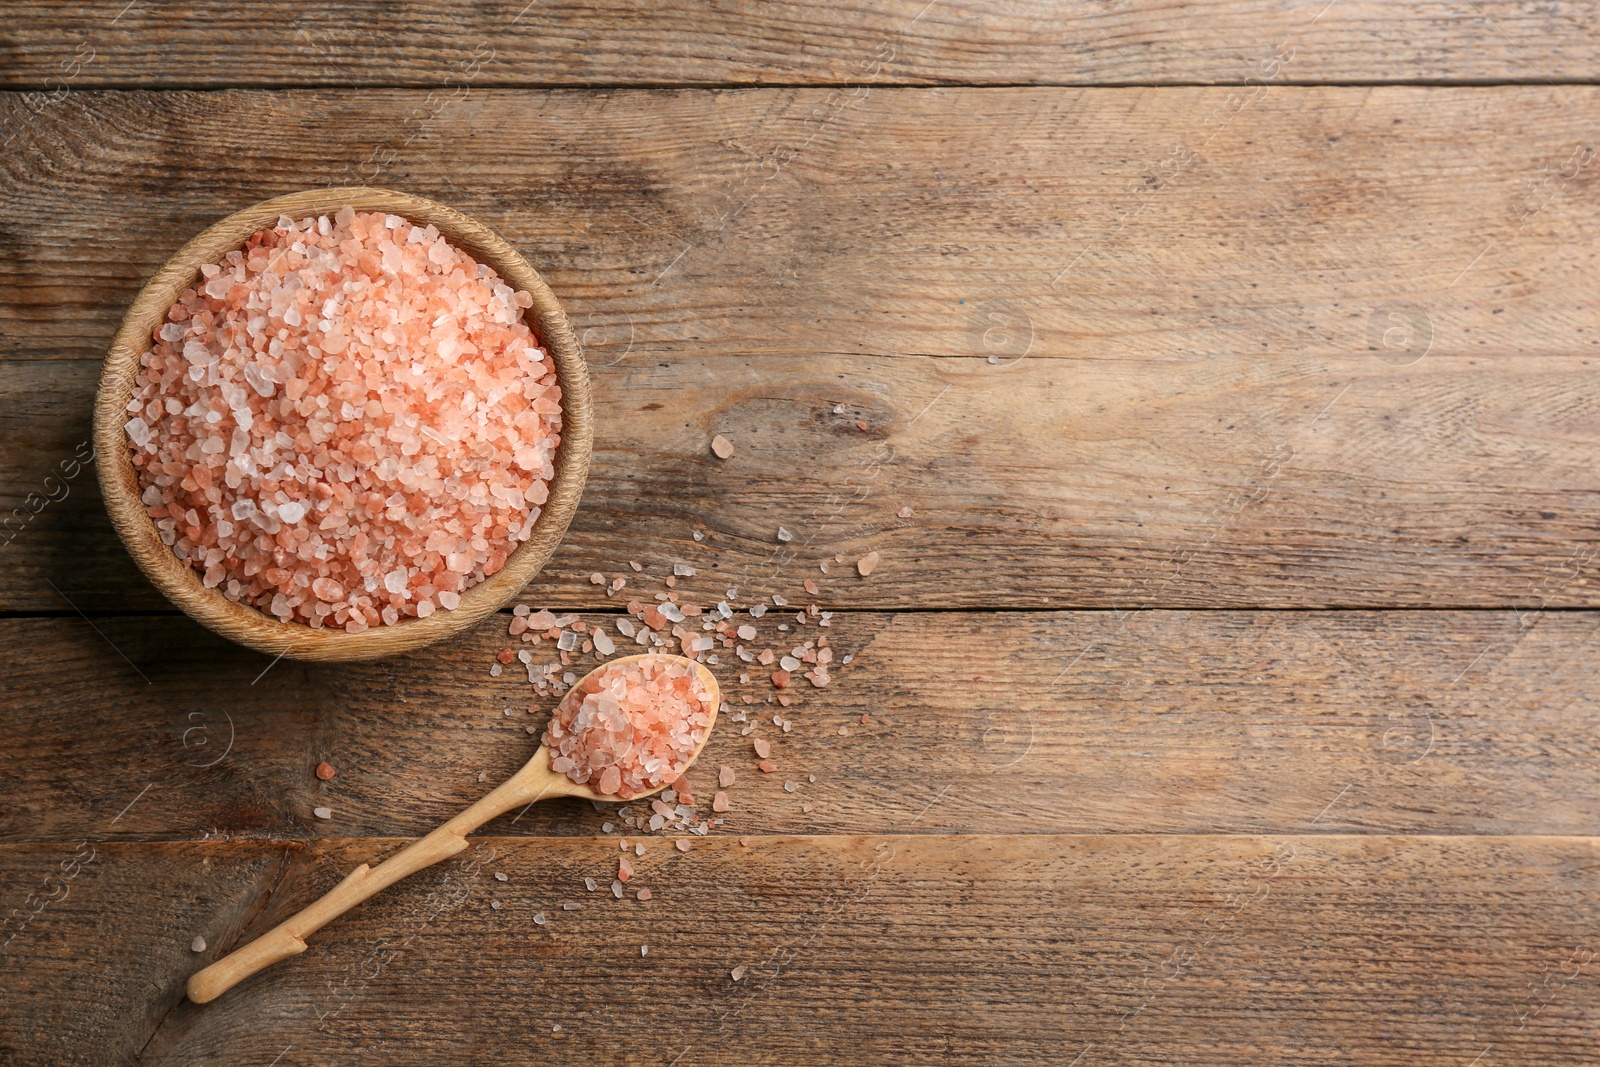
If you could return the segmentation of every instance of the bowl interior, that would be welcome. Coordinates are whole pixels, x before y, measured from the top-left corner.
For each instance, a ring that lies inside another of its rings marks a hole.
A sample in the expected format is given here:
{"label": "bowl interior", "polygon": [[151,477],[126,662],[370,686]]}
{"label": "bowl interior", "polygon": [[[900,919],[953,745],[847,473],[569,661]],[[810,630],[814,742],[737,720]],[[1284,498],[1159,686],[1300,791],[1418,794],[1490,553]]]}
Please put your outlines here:
{"label": "bowl interior", "polygon": [[[359,187],[310,190],[267,200],[229,216],[195,237],[162,266],[134,299],[108,350],[97,393],[94,431],[99,484],[114,526],[143,573],[178,607],[211,630],[261,652],[312,661],[342,661],[374,658],[419,648],[470,627],[514,598],[550,557],[570,523],[582,493],[592,446],[592,403],[587,372],[578,341],[552,291],[519,253],[484,224],[439,203],[396,191]],[[123,425],[142,354],[150,347],[152,334],[178,296],[199,279],[201,264],[214,262],[284,216],[299,218],[332,213],[344,207],[400,215],[416,223],[433,225],[453,244],[495,270],[511,287],[531,293],[534,305],[525,311],[526,320],[552,359],[562,390],[562,432],[547,500],[527,540],[514,550],[503,569],[462,593],[459,607],[355,633],[282,621],[203,586],[199,573],[163,543],[140,498],[141,490]]]}

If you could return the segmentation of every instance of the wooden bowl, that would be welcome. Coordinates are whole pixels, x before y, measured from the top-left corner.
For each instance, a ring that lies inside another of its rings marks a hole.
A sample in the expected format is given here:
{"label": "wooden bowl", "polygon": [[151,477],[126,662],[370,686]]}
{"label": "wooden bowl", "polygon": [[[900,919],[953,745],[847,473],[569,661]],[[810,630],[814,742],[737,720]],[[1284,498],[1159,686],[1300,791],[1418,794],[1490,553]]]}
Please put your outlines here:
{"label": "wooden bowl", "polygon": [[[93,426],[99,482],[111,520],[140,569],[169,600],[205,627],[246,646],[271,655],[323,662],[369,659],[417,649],[470,627],[511,601],[551,556],[571,522],[584,486],[592,445],[592,406],[588,377],[579,342],[554,295],[535,270],[504,240],[480,222],[439,203],[403,193],[373,188],[355,187],[303,191],[268,200],[238,212],[209,227],[172,256],[135,297],[113,340],[100,378]],[[153,333],[181,292],[197,282],[202,264],[215,262],[285,215],[296,219],[332,213],[347,205],[361,211],[382,211],[435,227],[454,245],[493,268],[510,285],[533,295],[525,318],[552,359],[562,391],[563,424],[548,499],[527,540],[514,550],[503,569],[462,593],[459,607],[354,633],[285,622],[204,586],[199,573],[164,544],[144,505],[124,426],[141,355],[151,347]]]}

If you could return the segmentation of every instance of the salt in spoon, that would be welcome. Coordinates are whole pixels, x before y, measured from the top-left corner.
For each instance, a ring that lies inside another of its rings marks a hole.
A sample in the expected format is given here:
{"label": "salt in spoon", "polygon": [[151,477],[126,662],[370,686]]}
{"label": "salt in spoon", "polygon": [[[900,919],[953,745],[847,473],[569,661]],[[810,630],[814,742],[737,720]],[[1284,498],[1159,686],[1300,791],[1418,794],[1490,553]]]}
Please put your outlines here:
{"label": "salt in spoon", "polygon": [[[606,796],[551,769],[549,750],[542,745],[525,766],[503,784],[445,824],[377,866],[360,865],[326,895],[270,931],[192,976],[187,983],[187,997],[197,1003],[207,1003],[250,975],[306,949],[306,938],[341,914],[408,875],[463,851],[468,845],[466,835],[512,809],[551,797],[575,797],[597,801],[617,801],[618,797]],[[611,660],[590,672],[568,692],[575,691],[597,672],[648,659],[691,665],[709,696],[710,718],[703,737],[688,760],[691,765],[709,738],[720,704],[720,690],[714,676],[703,665],[683,657],[650,653]],[[664,786],[627,798],[635,801],[655,794]]]}

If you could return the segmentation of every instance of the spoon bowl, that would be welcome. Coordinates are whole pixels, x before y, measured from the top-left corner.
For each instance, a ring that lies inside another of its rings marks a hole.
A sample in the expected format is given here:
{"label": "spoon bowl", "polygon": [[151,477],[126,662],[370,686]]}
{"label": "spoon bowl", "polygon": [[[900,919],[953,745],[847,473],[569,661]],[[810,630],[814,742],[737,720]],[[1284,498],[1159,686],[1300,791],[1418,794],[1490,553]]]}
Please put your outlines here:
{"label": "spoon bowl", "polygon": [[[208,1003],[248,976],[277,962],[306,950],[306,938],[338,916],[400,879],[467,849],[466,835],[513,809],[556,796],[617,803],[624,798],[605,795],[552,770],[549,749],[542,744],[529,761],[508,780],[460,814],[375,867],[363,863],[322,898],[248,944],[190,977],[186,989],[190,1001]],[[710,722],[688,761],[691,766],[709,739],[721,703],[720,686],[704,665],[680,656],[647,653],[610,660],[589,672],[562,697],[564,702],[597,672],[650,659],[690,664],[710,697]],[[672,783],[625,798],[629,802],[651,797]]]}

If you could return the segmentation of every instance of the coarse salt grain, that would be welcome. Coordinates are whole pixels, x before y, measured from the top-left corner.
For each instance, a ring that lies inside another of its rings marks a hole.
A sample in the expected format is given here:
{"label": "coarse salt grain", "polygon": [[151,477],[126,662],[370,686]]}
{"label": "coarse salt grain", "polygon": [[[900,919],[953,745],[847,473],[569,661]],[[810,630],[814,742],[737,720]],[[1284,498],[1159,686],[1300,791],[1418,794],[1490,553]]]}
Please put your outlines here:
{"label": "coarse salt grain", "polygon": [[696,667],[671,657],[648,656],[631,662],[614,662],[598,669],[563,698],[545,731],[544,743],[550,750],[552,770],[580,784],[590,784],[600,794],[626,799],[670,785],[682,775],[709,729],[714,707]]}
{"label": "coarse salt grain", "polygon": [[331,218],[280,221],[202,272],[202,282],[180,294],[141,360],[125,427],[148,510],[162,540],[224,595],[286,620],[356,632],[459,606],[461,593],[501,570],[516,545],[527,538],[546,500],[563,423],[556,372],[520,313],[532,300],[446,241],[436,229],[346,208]]}

